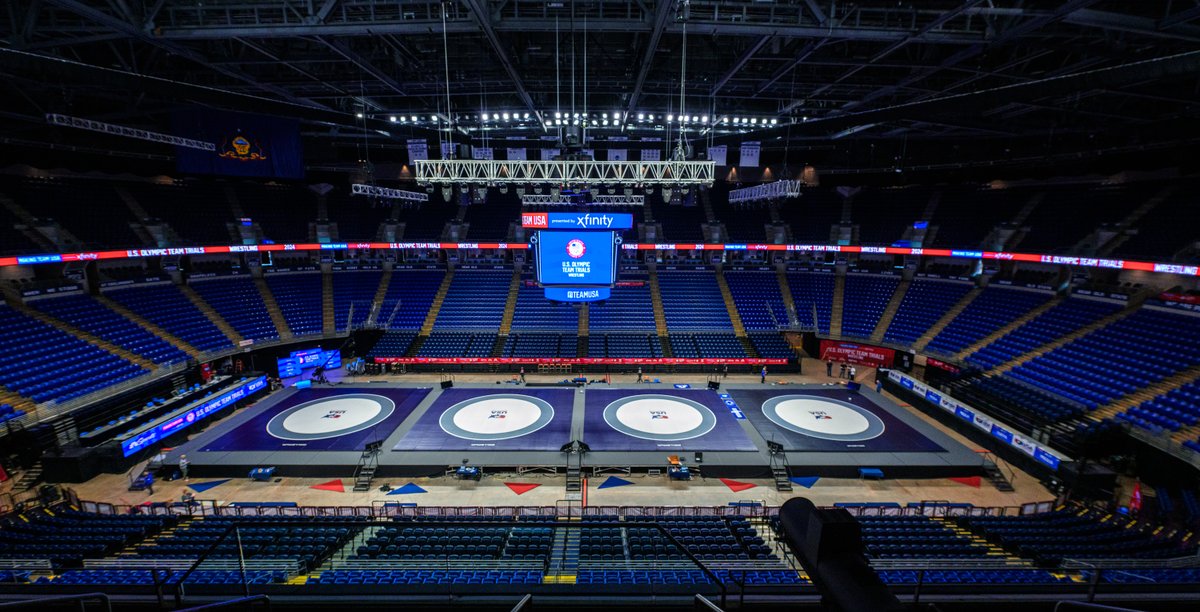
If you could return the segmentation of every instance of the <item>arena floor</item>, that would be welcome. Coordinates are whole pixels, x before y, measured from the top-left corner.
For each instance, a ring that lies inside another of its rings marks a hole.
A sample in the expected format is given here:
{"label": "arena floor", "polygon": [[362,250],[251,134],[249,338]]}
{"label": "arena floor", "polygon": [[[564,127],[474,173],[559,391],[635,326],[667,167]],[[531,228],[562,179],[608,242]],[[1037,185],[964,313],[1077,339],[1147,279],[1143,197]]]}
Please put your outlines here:
{"label": "arena floor", "polygon": [[[738,479],[755,487],[736,492],[717,478],[702,478],[687,482],[669,482],[665,476],[633,475],[624,478],[633,485],[598,490],[599,480],[588,481],[588,505],[664,505],[723,506],[731,502],[753,500],[776,506],[792,496],[805,496],[822,505],[838,502],[908,502],[931,501],[967,502],[985,506],[1012,506],[1054,498],[1033,476],[1017,472],[1012,493],[999,492],[985,481],[978,487],[943,478],[866,481],[853,478],[822,478],[810,489],[795,485],[793,493],[776,492],[771,481],[763,479]],[[197,494],[196,498],[230,502],[283,501],[312,506],[366,506],[381,502],[416,503],[423,506],[503,506],[526,505],[550,506],[565,498],[565,477],[539,474],[490,473],[486,471],[481,482],[436,478],[377,479],[371,492],[353,493],[351,473],[340,479],[346,491],[340,492],[310,488],[328,482],[329,478],[282,477],[276,482],[252,482],[245,478],[236,478]],[[153,493],[127,491],[128,475],[111,474],[72,487],[81,499],[125,505],[180,500],[187,486],[222,479],[193,477],[189,482],[158,482]],[[828,383],[821,361],[805,360],[805,374],[770,375],[767,383],[784,384]],[[653,386],[664,391],[678,381],[702,386],[704,379],[693,374],[676,375],[656,374],[662,384]],[[953,440],[973,449],[976,445],[916,410],[910,413]],[[405,374],[370,378],[406,383],[438,382],[438,374]],[[378,489],[384,484],[398,488],[411,482],[426,490],[424,494],[388,495]],[[461,374],[455,377],[456,383],[497,383],[497,374]],[[722,382],[727,385],[760,384],[758,375],[732,374]],[[518,496],[504,483],[524,483],[541,485]],[[527,382],[557,382],[563,376],[528,374]],[[874,370],[860,367],[859,381],[872,382]],[[634,375],[627,381],[614,376],[613,382],[633,382]],[[503,386],[497,391],[508,391],[516,387]]]}

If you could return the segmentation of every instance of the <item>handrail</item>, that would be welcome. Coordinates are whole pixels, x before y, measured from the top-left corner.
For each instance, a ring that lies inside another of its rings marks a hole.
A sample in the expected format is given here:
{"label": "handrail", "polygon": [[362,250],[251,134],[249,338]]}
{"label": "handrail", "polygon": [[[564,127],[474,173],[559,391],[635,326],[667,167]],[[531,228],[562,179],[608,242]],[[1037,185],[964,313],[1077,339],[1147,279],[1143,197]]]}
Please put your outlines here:
{"label": "handrail", "polygon": [[181,609],[178,609],[174,612],[197,612],[203,610],[219,609],[233,606],[245,603],[250,607],[257,603],[262,603],[266,609],[270,609],[271,604],[270,599],[267,595],[259,594],[255,595],[246,596],[230,600]]}
{"label": "handrail", "polygon": [[532,593],[527,593],[522,598],[511,610],[510,612],[519,612],[523,610],[527,605],[531,606],[533,597]]}
{"label": "handrail", "polygon": [[94,600],[99,601],[103,604],[107,612],[112,612],[112,606],[111,601],[107,594],[99,592],[91,592],[80,594],[43,597],[35,599],[0,603],[0,609],[19,609],[26,606],[40,606],[47,603],[58,602],[66,602],[75,601],[79,602],[80,612],[86,612],[85,602]]}
{"label": "handrail", "polygon": [[709,610],[712,612],[724,612],[722,608],[718,606],[698,592],[694,597],[694,603],[696,607]]}

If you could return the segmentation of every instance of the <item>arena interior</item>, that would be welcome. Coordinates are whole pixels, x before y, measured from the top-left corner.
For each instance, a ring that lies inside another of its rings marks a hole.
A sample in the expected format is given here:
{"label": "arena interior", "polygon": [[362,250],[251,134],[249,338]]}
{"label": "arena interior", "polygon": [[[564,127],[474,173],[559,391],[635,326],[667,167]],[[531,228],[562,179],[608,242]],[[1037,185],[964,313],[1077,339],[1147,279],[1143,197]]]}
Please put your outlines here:
{"label": "arena interior", "polygon": [[8,0],[0,15],[0,608],[195,610],[204,608],[574,610],[1197,610],[1200,589],[1200,1],[1183,0]]}

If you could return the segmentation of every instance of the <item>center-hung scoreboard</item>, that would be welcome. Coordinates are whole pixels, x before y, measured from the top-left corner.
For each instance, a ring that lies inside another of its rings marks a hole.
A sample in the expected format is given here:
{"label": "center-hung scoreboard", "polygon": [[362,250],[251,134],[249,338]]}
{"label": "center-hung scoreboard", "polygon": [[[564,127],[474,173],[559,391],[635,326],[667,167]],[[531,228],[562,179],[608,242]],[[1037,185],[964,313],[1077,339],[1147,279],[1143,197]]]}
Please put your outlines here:
{"label": "center-hung scoreboard", "polygon": [[617,260],[621,243],[620,232],[632,228],[632,215],[625,213],[571,213],[531,212],[522,214],[522,224],[525,228],[537,230],[530,239],[534,255],[537,281],[544,288],[546,299],[565,302],[588,302],[608,299],[616,280]]}

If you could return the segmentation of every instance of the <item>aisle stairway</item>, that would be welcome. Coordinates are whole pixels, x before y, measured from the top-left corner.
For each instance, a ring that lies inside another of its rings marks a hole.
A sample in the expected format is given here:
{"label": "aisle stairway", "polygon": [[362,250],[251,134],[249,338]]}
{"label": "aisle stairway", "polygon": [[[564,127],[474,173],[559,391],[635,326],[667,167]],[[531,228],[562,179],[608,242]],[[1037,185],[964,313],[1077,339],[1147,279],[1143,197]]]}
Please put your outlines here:
{"label": "aisle stairway", "polygon": [[135,364],[144,369],[152,371],[157,368],[155,364],[141,356],[134,353],[52,316],[19,303],[13,303],[11,307],[25,315],[78,338]]}
{"label": "aisle stairway", "polygon": [[588,357],[589,320],[589,306],[586,302],[579,306],[578,315],[576,356],[581,357]]}
{"label": "aisle stairway", "polygon": [[253,281],[262,299],[267,312],[275,326],[280,340],[291,340],[294,336],[272,292],[264,279],[260,277],[255,277]]}
{"label": "aisle stairway", "polygon": [[871,340],[875,342],[879,342],[883,341],[885,333],[892,322],[912,282],[909,278],[900,281],[890,300],[871,335]]}
{"label": "aisle stairway", "polygon": [[1144,294],[1139,296],[1131,297],[1125,308],[1095,321],[1070,333],[1060,337],[1031,351],[1026,352],[1016,359],[999,365],[988,372],[992,375],[1002,374],[1064,345],[1122,319],[1138,311],[1145,298]]}
{"label": "aisle stairway", "polygon": [[798,327],[796,308],[793,295],[788,281],[785,267],[781,266],[776,266],[776,275],[780,290],[780,294],[788,316],[788,327]]}
{"label": "aisle stairway", "polygon": [[239,333],[197,293],[190,287],[186,285],[179,285],[180,292],[223,333],[230,341],[233,345],[237,346],[243,339]]}
{"label": "aisle stairway", "polygon": [[504,311],[499,328],[499,334],[506,337],[511,332],[512,324],[515,312],[521,279],[521,274],[519,269],[514,269],[507,294]]}
{"label": "aisle stairway", "polygon": [[1062,296],[1058,296],[1038,306],[987,336],[979,340],[955,354],[954,359],[960,361],[979,350],[1013,332],[1018,328],[1041,315],[1052,308],[1062,303],[1066,298]]}
{"label": "aisle stairway", "polygon": [[431,303],[425,319],[420,330],[420,336],[427,336],[432,333],[433,327],[454,277],[454,269],[450,267],[447,271]]}
{"label": "aisle stairway", "polygon": [[842,324],[844,305],[845,283],[845,273],[838,273],[835,277],[835,282],[830,317],[830,325],[829,334],[833,337],[840,337],[842,334]]}
{"label": "aisle stairway", "polygon": [[670,343],[667,339],[668,333],[657,273],[655,266],[651,265],[649,268],[649,281],[651,302],[653,308],[656,332],[661,341],[663,357],[673,357]]}
{"label": "aisle stairway", "polygon": [[914,351],[919,352],[969,305],[982,292],[982,288],[978,287],[974,287],[952,307],[948,310],[928,329],[914,342],[912,347]]}
{"label": "aisle stairway", "polygon": [[197,358],[201,355],[201,351],[187,343],[153,323],[103,295],[99,294],[94,297],[101,304],[132,321],[154,335],[162,339],[178,349],[186,353],[193,358]]}
{"label": "aisle stairway", "polygon": [[380,280],[380,284],[372,301],[371,310],[366,321],[366,326],[377,326],[378,318],[392,278],[393,272],[390,267],[384,270]]}
{"label": "aisle stairway", "polygon": [[544,581],[545,583],[575,584],[579,563],[580,537],[580,528],[574,528],[560,527],[555,529],[554,539],[552,544],[549,565]]}
{"label": "aisle stairway", "polygon": [[725,278],[723,270],[718,268],[714,274],[728,313],[735,335],[739,338],[746,338],[746,331],[731,291]]}
{"label": "aisle stairway", "polygon": [[334,294],[332,274],[328,272],[322,272],[322,333],[326,336],[333,336],[336,332],[336,319],[334,303]]}

